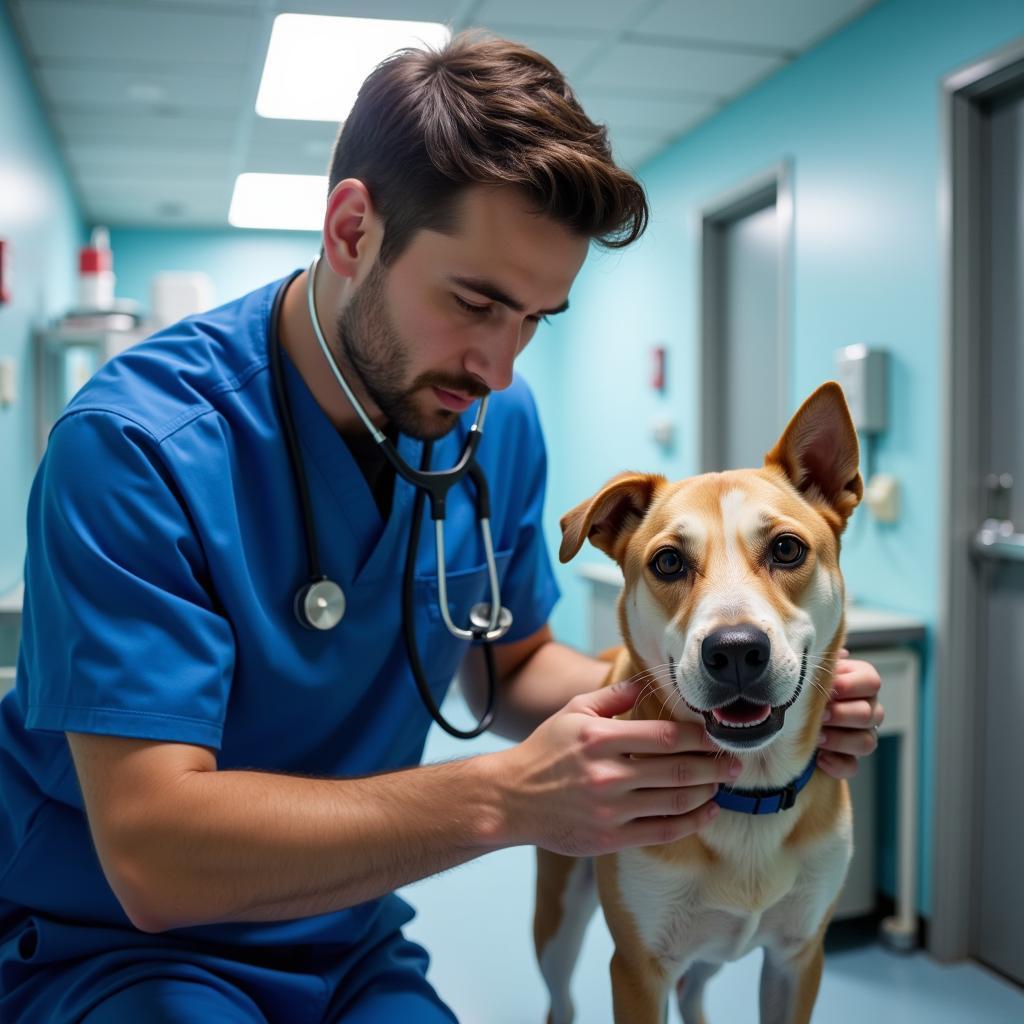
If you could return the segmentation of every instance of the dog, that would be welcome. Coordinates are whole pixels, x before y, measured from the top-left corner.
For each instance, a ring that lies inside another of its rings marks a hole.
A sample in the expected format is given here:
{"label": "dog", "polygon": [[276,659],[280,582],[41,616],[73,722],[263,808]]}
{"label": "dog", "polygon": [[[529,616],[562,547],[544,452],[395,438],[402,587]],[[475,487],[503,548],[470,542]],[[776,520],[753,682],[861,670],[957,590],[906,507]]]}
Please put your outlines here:
{"label": "dog", "polygon": [[844,587],[839,567],[840,537],[863,493],[857,436],[840,386],[828,381],[805,400],[759,468],[705,474],[673,483],[656,474],[622,473],[562,518],[561,562],[571,560],[586,539],[619,563],[625,579],[618,612],[622,642],[605,685],[642,674],[649,682],[627,718],[701,721],[716,746],[741,760],[743,768],[734,785],[719,790],[720,813],[697,833],[676,841],[589,858],[573,858],[538,849],[537,897],[534,924],[535,951],[550,994],[549,1024],[569,1024],[574,1016],[568,981],[598,897],[616,948],[610,965],[615,1024],[662,1024],[673,988],[684,1024],[704,1024],[703,987],[721,966],[761,946],[765,952],[760,987],[760,1024],[801,1024],[810,1020],[823,966],[823,940],[852,855],[852,815],[848,785],[814,768],[814,756],[839,650],[845,640]]}

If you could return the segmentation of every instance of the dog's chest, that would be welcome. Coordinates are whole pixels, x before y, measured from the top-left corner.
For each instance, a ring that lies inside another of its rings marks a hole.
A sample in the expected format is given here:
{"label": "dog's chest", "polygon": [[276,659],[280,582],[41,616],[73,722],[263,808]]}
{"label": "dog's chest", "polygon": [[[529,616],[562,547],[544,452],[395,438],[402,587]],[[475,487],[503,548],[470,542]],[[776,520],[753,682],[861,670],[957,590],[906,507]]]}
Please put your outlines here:
{"label": "dog's chest", "polygon": [[732,961],[761,946],[783,948],[800,943],[813,934],[841,885],[850,848],[838,834],[812,852],[795,853],[780,849],[778,837],[773,835],[775,822],[759,822],[768,829],[737,828],[729,838],[730,857],[698,872],[639,848],[618,853],[618,889],[644,948],[664,963],[682,969],[697,959],[716,964]]}

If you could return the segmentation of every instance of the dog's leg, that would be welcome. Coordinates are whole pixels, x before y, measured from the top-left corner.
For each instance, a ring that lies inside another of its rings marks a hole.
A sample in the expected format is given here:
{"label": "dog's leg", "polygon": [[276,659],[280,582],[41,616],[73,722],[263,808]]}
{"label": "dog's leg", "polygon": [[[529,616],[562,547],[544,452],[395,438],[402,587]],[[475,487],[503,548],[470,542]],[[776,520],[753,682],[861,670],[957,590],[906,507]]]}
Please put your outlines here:
{"label": "dog's leg", "polygon": [[589,858],[572,858],[537,849],[537,895],[535,907],[534,936],[538,962],[549,991],[550,1005],[548,1024],[571,1024],[574,1014],[570,991],[571,976],[581,947],[586,927],[597,905],[597,896],[593,861]]}
{"label": "dog's leg", "polygon": [[706,1024],[703,1006],[703,996],[706,983],[722,966],[700,961],[695,961],[680,978],[676,985],[676,992],[680,1014],[683,1024]]}
{"label": "dog's leg", "polygon": [[760,1024],[809,1024],[821,979],[824,956],[823,932],[814,936],[791,955],[765,948],[760,987]]}
{"label": "dog's leg", "polygon": [[668,1018],[667,990],[668,986],[664,976],[651,957],[639,965],[626,958],[620,949],[616,949],[611,962],[611,971],[614,1017],[615,1024],[665,1024]]}

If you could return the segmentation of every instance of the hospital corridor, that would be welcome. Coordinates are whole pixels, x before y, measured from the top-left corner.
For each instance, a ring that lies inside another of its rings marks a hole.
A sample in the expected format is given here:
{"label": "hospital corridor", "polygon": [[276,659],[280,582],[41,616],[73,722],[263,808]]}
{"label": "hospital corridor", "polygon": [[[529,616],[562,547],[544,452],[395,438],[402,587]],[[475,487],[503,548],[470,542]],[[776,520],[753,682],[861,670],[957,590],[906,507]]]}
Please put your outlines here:
{"label": "hospital corridor", "polygon": [[0,1023],[217,1022],[379,1024],[1020,1024],[1024,1019],[1024,3],[1007,0],[0,0]]}

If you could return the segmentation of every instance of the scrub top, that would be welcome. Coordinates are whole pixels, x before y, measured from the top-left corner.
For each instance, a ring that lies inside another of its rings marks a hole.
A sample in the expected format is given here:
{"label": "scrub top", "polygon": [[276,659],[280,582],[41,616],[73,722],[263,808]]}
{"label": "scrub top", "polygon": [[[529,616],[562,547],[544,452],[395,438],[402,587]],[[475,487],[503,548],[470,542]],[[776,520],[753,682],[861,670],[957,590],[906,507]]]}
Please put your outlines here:
{"label": "scrub top", "polygon": [[[299,506],[268,369],[267,329],[278,281],[225,306],[174,325],[112,359],[80,390],[55,426],[30,495],[22,639],[14,690],[0,703],[0,936],[29,915],[133,935],[148,947],[163,937],[136,932],[107,884],[94,851],[64,730],[203,745],[216,750],[218,767],[346,778],[418,764],[431,720],[413,682],[401,634],[401,584],[413,504],[413,487],[396,478],[391,515],[383,521],[359,467],[285,354],[285,377],[308,479],[322,569],[343,588],[348,606],[340,625],[328,633],[305,629],[293,616],[293,597],[307,575]],[[546,459],[537,414],[527,386],[518,378],[506,391],[493,394],[477,458],[490,483],[493,534],[503,602],[515,616],[504,643],[523,639],[543,626],[559,596],[541,535]],[[413,916],[407,904],[392,895],[337,912],[291,921],[213,924],[162,934],[236,946],[373,943]],[[445,529],[449,604],[455,624],[466,624],[472,604],[488,598],[486,567],[469,483],[450,495]],[[416,563],[416,632],[431,689],[439,705],[468,645],[448,634],[438,612],[433,530],[427,513]],[[455,464],[475,407],[434,448],[434,469]],[[406,461],[419,466],[422,443],[401,435],[397,447]]]}

